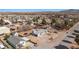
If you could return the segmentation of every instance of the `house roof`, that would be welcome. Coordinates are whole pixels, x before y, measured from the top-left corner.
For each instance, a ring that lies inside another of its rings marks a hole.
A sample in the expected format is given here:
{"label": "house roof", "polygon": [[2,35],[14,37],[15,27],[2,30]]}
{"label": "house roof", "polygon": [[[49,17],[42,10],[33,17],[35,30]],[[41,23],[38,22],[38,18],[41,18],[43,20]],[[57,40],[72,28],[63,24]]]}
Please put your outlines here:
{"label": "house roof", "polygon": [[15,36],[11,36],[8,38],[8,42],[13,46],[16,48],[17,45],[21,42],[25,42],[29,40],[27,37],[23,37]]}
{"label": "house roof", "polygon": [[65,46],[60,44],[61,45],[59,45],[54,48],[59,49],[67,49],[69,48]]}
{"label": "house roof", "polygon": [[25,41],[26,41],[30,40],[26,37],[22,37],[21,39]]}
{"label": "house roof", "polygon": [[34,34],[40,34],[41,33],[46,32],[46,29],[33,29]]}
{"label": "house roof", "polygon": [[8,38],[8,42],[13,46],[16,47],[17,44],[21,41],[21,37],[15,36],[11,36]]}
{"label": "house roof", "polygon": [[71,43],[65,42],[63,42],[63,41],[59,44],[65,46],[69,48],[70,44]]}
{"label": "house roof", "polygon": [[0,34],[6,33],[10,33],[10,29],[7,27],[0,27]]}
{"label": "house roof", "polygon": [[79,24],[75,26],[77,27],[74,28],[74,30],[79,30]]}
{"label": "house roof", "polygon": [[65,37],[67,38],[63,39],[73,43],[75,39],[73,38]]}
{"label": "house roof", "polygon": [[13,24],[8,20],[4,20],[4,22],[6,22],[10,24]]}

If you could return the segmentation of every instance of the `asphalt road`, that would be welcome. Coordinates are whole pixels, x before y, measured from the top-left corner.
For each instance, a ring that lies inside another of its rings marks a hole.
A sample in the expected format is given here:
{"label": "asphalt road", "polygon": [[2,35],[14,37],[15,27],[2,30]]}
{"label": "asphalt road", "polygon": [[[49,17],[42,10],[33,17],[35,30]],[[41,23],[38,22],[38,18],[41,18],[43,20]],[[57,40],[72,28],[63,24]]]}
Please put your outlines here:
{"label": "asphalt road", "polygon": [[[64,44],[62,41],[66,39],[65,38],[68,36],[66,35],[71,35],[72,33],[73,31],[74,33],[74,29],[79,27],[79,22],[74,25],[74,26],[64,33],[58,36],[57,40],[56,38],[57,41],[55,41],[52,48],[55,48],[56,46],[60,46],[62,45],[59,45],[63,43]],[[64,47],[62,47],[62,48],[63,48]]]}

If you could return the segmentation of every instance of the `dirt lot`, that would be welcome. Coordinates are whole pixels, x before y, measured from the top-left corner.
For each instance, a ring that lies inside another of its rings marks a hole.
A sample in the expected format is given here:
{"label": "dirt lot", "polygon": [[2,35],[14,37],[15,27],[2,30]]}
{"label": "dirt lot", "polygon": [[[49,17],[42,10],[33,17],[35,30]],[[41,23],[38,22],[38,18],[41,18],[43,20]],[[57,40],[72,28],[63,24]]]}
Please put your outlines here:
{"label": "dirt lot", "polygon": [[37,48],[41,49],[45,49],[48,48],[46,49],[50,48],[54,48],[54,46],[60,42],[64,36],[62,35],[64,35],[66,31],[61,31],[57,33],[50,32],[52,33],[47,33],[44,35],[40,37],[38,37],[31,35],[27,37],[33,42],[38,44],[37,45],[35,48],[35,49],[39,49]]}

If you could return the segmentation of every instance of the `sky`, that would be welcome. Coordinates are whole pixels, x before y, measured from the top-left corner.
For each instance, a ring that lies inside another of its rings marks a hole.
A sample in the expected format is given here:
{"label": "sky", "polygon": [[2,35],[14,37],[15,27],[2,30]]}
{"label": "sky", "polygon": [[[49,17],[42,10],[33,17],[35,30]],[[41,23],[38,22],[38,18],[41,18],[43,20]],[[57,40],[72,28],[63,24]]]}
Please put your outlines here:
{"label": "sky", "polygon": [[65,9],[0,9],[0,12],[42,12],[51,11],[56,12],[54,11],[58,12],[56,11],[61,11]]}

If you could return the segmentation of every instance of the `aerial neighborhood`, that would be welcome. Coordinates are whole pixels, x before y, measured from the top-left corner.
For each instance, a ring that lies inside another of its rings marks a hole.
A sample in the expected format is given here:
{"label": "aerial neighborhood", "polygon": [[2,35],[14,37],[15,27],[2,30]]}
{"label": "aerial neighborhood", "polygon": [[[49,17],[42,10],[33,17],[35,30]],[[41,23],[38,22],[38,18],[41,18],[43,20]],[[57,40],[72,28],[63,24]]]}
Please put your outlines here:
{"label": "aerial neighborhood", "polygon": [[0,12],[0,49],[78,49],[79,47],[79,13],[71,12],[70,13],[65,11],[65,12],[63,11],[61,12],[24,12],[26,13],[22,12]]}

